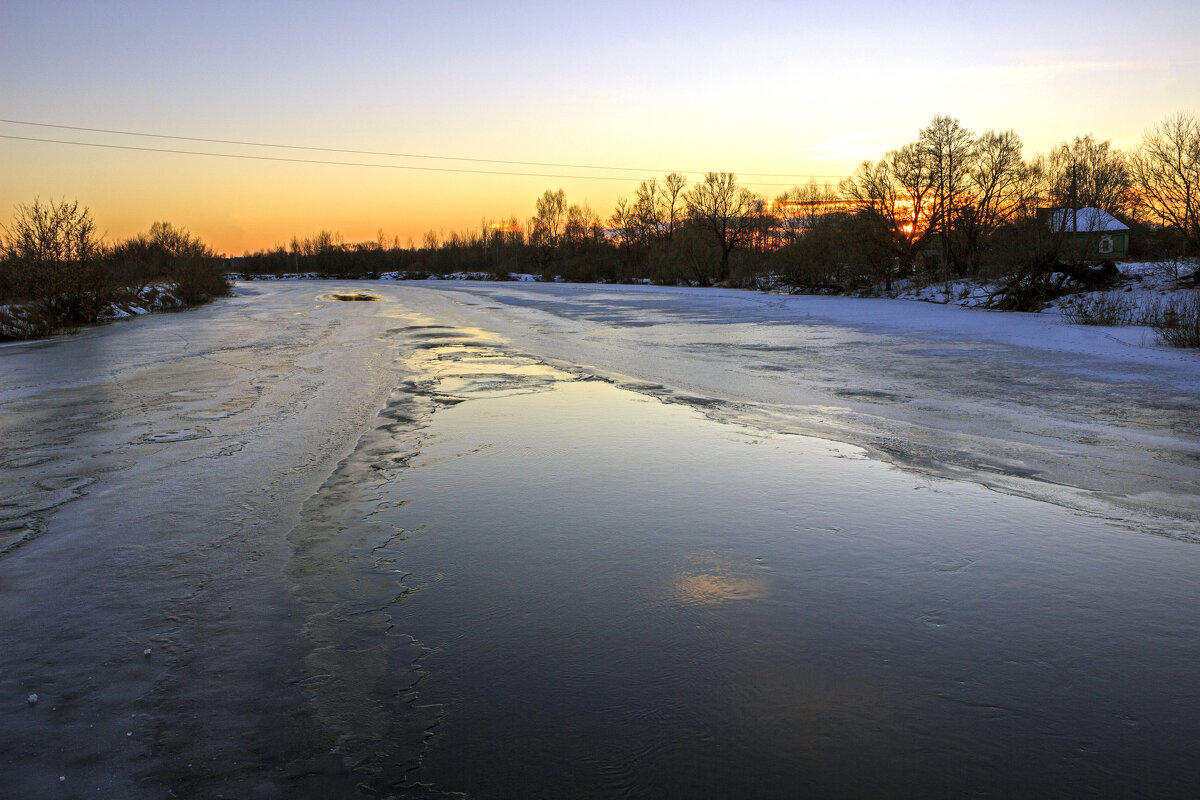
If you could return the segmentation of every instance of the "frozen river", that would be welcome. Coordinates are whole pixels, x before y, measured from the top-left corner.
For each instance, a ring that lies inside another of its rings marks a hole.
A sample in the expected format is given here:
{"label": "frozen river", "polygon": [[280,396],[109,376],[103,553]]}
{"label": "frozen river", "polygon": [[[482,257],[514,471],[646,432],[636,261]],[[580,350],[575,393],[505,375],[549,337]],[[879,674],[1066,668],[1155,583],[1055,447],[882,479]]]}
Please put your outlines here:
{"label": "frozen river", "polygon": [[[1200,356],[1156,347],[1140,329],[1073,328],[1039,315],[999,315],[912,303],[645,287],[307,282],[239,284],[237,297],[181,314],[154,316],[0,350],[0,780],[11,797],[509,797],[1080,796],[1196,797],[1200,792],[1200,499]],[[379,303],[328,300],[337,288],[370,289]]]}

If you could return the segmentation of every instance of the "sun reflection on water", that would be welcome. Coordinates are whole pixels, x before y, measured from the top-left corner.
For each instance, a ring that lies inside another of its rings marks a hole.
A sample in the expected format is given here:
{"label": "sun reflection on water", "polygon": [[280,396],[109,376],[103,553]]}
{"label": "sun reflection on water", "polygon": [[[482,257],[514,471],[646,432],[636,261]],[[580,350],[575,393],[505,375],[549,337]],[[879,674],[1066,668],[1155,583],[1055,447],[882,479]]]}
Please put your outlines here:
{"label": "sun reflection on water", "polygon": [[730,559],[722,558],[710,551],[688,558],[684,569],[673,578],[669,594],[673,602],[691,605],[716,605],[734,601],[762,599],[767,593],[767,582],[763,577],[753,574],[750,568],[738,565]]}

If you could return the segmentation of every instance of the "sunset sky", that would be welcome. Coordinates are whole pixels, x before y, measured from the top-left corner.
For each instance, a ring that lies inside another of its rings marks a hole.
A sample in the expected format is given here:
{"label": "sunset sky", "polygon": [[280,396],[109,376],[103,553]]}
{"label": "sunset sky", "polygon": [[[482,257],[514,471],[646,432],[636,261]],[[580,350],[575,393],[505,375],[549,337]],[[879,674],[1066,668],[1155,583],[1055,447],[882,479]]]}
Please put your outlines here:
{"label": "sunset sky", "polygon": [[[125,150],[0,138],[0,222],[7,222],[16,203],[63,197],[86,204],[109,237],[127,237],[162,219],[188,228],[221,251],[236,255],[330,228],[352,241],[385,235],[419,242],[425,230],[462,230],[514,215],[527,218],[543,189],[563,187],[570,202],[586,202],[607,218],[618,196],[631,196],[640,180],[670,171],[736,171],[754,189],[770,197],[810,176],[835,182],[860,162],[910,140],[938,113],[955,116],[972,131],[1014,128],[1025,142],[1027,156],[1089,131],[1122,147],[1136,146],[1143,131],[1179,111],[1200,112],[1200,4],[1190,0],[967,4],[959,2],[607,2],[321,2],[6,2],[0,5],[0,111],[2,136],[388,166],[343,166]],[[435,159],[260,147],[38,127],[20,122],[200,138],[443,157]],[[420,167],[537,175],[436,172],[395,167]]]}

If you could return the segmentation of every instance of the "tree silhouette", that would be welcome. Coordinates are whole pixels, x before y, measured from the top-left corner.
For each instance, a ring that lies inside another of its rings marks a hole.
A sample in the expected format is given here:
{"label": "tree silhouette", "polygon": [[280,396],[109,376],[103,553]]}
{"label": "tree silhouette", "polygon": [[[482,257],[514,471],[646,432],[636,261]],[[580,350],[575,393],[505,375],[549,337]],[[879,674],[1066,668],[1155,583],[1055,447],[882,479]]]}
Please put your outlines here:
{"label": "tree silhouette", "polygon": [[717,282],[727,281],[730,273],[730,255],[734,250],[747,245],[755,234],[758,224],[756,212],[761,210],[762,200],[747,189],[738,185],[734,173],[709,172],[704,179],[685,194],[685,200],[688,212],[694,222],[710,233],[720,251],[720,259]]}

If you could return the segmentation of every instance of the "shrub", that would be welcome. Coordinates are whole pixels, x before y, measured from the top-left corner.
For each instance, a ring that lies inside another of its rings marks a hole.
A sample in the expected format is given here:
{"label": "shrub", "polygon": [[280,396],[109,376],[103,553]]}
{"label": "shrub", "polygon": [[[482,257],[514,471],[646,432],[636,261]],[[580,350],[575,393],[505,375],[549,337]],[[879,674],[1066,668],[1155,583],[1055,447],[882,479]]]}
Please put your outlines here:
{"label": "shrub", "polygon": [[113,249],[110,260],[114,274],[120,277],[124,284],[139,294],[156,281],[166,281],[174,284],[174,294],[186,305],[195,305],[229,293],[230,287],[221,264],[208,246],[185,229],[176,227],[166,222],[154,222],[147,234],[140,234],[116,245]]}
{"label": "shrub", "polygon": [[998,289],[990,294],[985,305],[993,310],[1024,312],[1039,312],[1049,302],[1065,294],[1065,290],[1052,280],[1053,274],[1045,269],[1030,269],[1016,274],[1001,282]]}
{"label": "shrub", "polygon": [[1200,347],[1200,290],[1195,290],[1178,297],[1172,297],[1164,304],[1154,310],[1153,317],[1150,321],[1162,341],[1170,346],[1196,348]]}
{"label": "shrub", "polygon": [[1134,324],[1136,310],[1133,303],[1121,293],[1108,293],[1074,297],[1063,301],[1061,305],[1063,318],[1074,324],[1113,326]]}
{"label": "shrub", "polygon": [[1195,264],[1192,260],[1177,256],[1173,256],[1155,263],[1153,269],[1154,274],[1163,279],[1177,281],[1195,272]]}
{"label": "shrub", "polygon": [[19,204],[11,224],[2,228],[3,235],[0,239],[0,301],[40,301],[48,312],[57,317],[56,324],[70,324],[94,321],[104,306],[108,287],[100,263],[104,248],[89,210],[77,202],[51,201],[46,205],[36,198],[32,205]]}
{"label": "shrub", "polygon": [[231,287],[218,261],[211,259],[192,258],[182,260],[176,264],[173,271],[175,294],[185,305],[195,305],[206,302],[214,298],[230,295]]}

